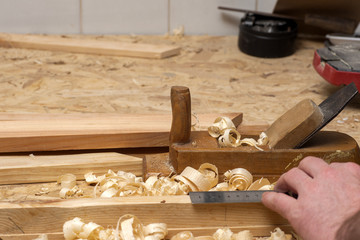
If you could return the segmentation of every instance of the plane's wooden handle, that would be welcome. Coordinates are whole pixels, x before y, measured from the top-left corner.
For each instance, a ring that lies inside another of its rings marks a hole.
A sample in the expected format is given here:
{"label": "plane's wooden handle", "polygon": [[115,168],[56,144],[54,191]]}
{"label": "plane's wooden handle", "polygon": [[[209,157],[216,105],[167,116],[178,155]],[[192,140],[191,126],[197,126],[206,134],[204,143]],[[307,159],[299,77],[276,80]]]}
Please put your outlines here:
{"label": "plane's wooden handle", "polygon": [[173,86],[171,89],[171,94],[172,116],[172,122],[170,134],[170,146],[175,143],[182,144],[190,142],[191,124],[191,101],[189,88],[181,86]]}
{"label": "plane's wooden handle", "polygon": [[177,155],[176,151],[174,149],[174,145],[185,144],[190,142],[191,127],[191,103],[190,92],[187,87],[179,86],[173,86],[171,89],[171,94],[172,116],[172,122],[169,139],[169,162],[173,169],[172,171],[176,173],[178,168]]}

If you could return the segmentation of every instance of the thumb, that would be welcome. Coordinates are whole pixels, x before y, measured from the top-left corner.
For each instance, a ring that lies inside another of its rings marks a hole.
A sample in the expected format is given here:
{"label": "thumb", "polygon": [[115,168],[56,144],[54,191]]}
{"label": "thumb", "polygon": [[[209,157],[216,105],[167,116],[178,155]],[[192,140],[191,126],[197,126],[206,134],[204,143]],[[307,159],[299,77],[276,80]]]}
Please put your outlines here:
{"label": "thumb", "polygon": [[295,209],[294,207],[297,203],[296,199],[283,193],[271,192],[267,192],[262,195],[262,203],[268,208],[276,212],[282,216],[283,217],[289,220],[288,217],[291,213],[291,211]]}

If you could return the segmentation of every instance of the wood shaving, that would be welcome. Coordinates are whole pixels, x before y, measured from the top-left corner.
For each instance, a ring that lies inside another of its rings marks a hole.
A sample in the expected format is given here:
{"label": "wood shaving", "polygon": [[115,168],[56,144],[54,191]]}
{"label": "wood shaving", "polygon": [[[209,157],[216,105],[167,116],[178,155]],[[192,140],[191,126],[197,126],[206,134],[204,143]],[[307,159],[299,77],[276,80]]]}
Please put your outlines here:
{"label": "wood shaving", "polygon": [[72,174],[66,174],[59,176],[57,182],[59,184],[61,184],[61,189],[59,193],[60,198],[64,199],[75,196],[79,196],[78,197],[83,195],[83,190],[79,188],[76,184],[76,176]]}
{"label": "wood shaving", "polygon": [[[133,196],[156,196],[179,195],[185,195],[192,191],[220,191],[265,190],[272,190],[275,184],[271,184],[268,179],[262,178],[253,182],[253,176],[248,170],[241,168],[235,168],[224,173],[224,182],[219,182],[219,176],[217,167],[209,163],[204,163],[197,170],[191,167],[187,167],[182,171],[180,175],[174,175],[170,177],[151,176],[144,182],[142,178],[130,173],[122,171],[115,172],[109,169],[106,174],[98,176],[91,172],[85,174],[85,182],[90,185],[95,185],[93,192],[93,197],[107,198]],[[63,187],[60,192],[60,198],[78,197],[83,196],[83,192],[76,184],[73,188]],[[68,181],[68,177],[62,177],[63,181]],[[68,182],[63,186],[74,186]]]}
{"label": "wood shaving", "polygon": [[42,234],[37,237],[38,238],[32,239],[35,240],[48,240],[48,238],[46,234]]}
{"label": "wood shaving", "polygon": [[85,239],[112,240],[141,240],[158,240],[165,239],[168,232],[167,229],[167,225],[163,223],[154,223],[144,226],[137,217],[133,215],[127,214],[119,218],[116,229],[107,228],[107,229],[93,222],[85,223],[81,218],[77,217],[64,223],[63,227],[63,231],[65,240]]}
{"label": "wood shaving", "polygon": [[268,144],[268,139],[267,135],[263,132],[260,134],[258,140],[251,138],[245,138],[241,140],[241,135],[236,129],[234,123],[229,118],[225,117],[218,117],[210,127],[208,127],[208,131],[209,135],[213,137],[218,139],[218,144],[219,142],[220,147],[238,147],[242,145],[247,145],[252,146],[261,151],[263,151],[263,149],[259,147]]}
{"label": "wood shaving", "polygon": [[[162,240],[167,239],[168,230],[166,223],[152,223],[144,226],[136,216],[130,214],[126,214],[119,218],[116,229],[110,228],[105,228],[93,222],[85,223],[81,218],[77,217],[64,223],[63,230],[65,240],[83,240],[87,239],[108,240]],[[260,238],[254,238],[253,234],[248,230],[244,230],[234,234],[229,228],[220,228],[212,235],[195,237],[191,231],[183,231],[178,233],[171,238],[171,240],[252,240],[256,239],[267,240],[291,240],[292,236],[284,233],[280,228],[277,228],[272,232],[270,237]]]}

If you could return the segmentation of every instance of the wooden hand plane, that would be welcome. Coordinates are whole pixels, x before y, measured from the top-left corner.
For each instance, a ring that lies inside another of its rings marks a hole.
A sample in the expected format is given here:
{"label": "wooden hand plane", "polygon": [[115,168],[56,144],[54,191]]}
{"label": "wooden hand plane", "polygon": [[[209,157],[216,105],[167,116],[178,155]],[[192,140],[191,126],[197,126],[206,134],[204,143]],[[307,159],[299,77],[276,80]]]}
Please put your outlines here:
{"label": "wooden hand plane", "polygon": [[[302,148],[294,149],[283,144],[278,144],[283,148],[271,148],[267,147],[262,151],[250,146],[242,146],[234,148],[230,147],[220,147],[216,139],[210,136],[207,131],[191,131],[191,103],[190,92],[187,87],[175,86],[171,90],[172,120],[169,142],[169,153],[165,153],[154,155],[146,155],[143,160],[143,171],[145,179],[151,175],[161,174],[166,176],[172,173],[180,173],[185,167],[190,166],[197,169],[202,163],[210,163],[216,165],[221,175],[228,170],[241,167],[247,169],[256,177],[272,177],[276,178],[291,168],[297,166],[301,159],[307,156],[314,156],[319,157],[328,162],[336,161],[337,162],[360,162],[359,148],[357,143],[353,138],[346,134],[333,131],[321,131],[316,133]],[[308,101],[303,101],[295,108],[301,108],[302,116],[294,116],[292,124],[286,124],[297,129],[298,135],[310,127],[309,133],[319,125],[322,120],[321,115],[313,105],[313,103]],[[274,133],[273,129],[279,129],[279,118],[273,125],[268,128],[261,129],[249,126],[243,129],[240,124],[237,128],[243,137],[258,138],[261,132],[268,132],[271,138],[269,142],[279,142],[285,137]],[[296,118],[302,119],[297,123]],[[294,109],[288,110],[291,113]],[[290,131],[288,135],[294,133]],[[294,142],[291,146],[296,146]]]}

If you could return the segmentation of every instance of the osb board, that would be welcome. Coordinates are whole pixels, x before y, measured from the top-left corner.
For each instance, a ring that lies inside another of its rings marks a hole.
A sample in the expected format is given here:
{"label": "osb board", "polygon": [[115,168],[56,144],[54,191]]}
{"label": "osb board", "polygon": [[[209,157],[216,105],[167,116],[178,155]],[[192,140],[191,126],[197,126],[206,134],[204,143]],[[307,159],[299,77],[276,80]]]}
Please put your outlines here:
{"label": "osb board", "polygon": [[[181,46],[181,54],[167,59],[157,60],[77,54],[58,52],[0,48],[0,93],[2,97],[0,112],[74,113],[88,112],[101,113],[167,113],[171,111],[169,98],[171,85],[184,85],[190,87],[193,112],[201,113],[244,112],[244,122],[253,123],[271,123],[284,112],[304,98],[310,98],[318,104],[337,89],[325,81],[316,73],[311,64],[315,49],[322,47],[324,43],[302,40],[296,42],[297,50],[293,56],[277,59],[265,59],[248,56],[237,50],[237,36],[216,37],[212,36],[188,36],[184,37],[166,36],[66,36],[76,38],[104,39],[128,42],[174,44]],[[359,99],[355,99],[326,129],[342,131],[360,140],[358,104]]]}

